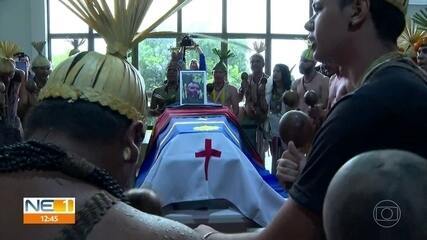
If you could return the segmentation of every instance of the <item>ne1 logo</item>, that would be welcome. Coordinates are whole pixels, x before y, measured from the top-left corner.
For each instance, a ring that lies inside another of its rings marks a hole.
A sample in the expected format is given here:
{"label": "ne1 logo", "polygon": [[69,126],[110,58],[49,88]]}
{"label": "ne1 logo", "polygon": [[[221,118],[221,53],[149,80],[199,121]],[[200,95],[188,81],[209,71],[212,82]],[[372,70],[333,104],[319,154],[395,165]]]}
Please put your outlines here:
{"label": "ne1 logo", "polygon": [[75,198],[23,198],[23,223],[26,224],[75,224]]}

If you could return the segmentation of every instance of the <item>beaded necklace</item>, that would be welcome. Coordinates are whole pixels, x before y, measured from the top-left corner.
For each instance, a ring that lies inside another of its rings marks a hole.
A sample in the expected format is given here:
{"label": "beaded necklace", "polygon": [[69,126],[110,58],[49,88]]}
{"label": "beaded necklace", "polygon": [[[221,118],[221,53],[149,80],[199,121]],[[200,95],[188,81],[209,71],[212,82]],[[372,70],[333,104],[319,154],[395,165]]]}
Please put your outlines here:
{"label": "beaded necklace", "polygon": [[106,191],[115,197],[121,200],[125,200],[121,186],[117,182],[106,170],[97,167],[85,160],[81,159],[75,159],[54,145],[41,143],[33,141],[28,141],[30,142],[19,143],[2,147],[0,150],[0,173],[9,173],[23,171],[57,171],[74,178],[76,178],[88,183],[96,186]]}

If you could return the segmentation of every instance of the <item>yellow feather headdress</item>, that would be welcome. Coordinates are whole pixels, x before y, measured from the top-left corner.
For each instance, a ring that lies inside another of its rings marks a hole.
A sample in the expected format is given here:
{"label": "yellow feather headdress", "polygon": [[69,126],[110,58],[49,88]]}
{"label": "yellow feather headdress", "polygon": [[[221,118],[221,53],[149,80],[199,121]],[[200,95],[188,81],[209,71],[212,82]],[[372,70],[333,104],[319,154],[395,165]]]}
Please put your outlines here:
{"label": "yellow feather headdress", "polygon": [[[151,34],[151,32],[167,18],[187,4],[191,0],[180,0],[166,13],[143,32],[136,34],[139,27],[154,0],[120,0],[108,1],[109,3],[113,2],[113,12],[106,0],[60,0],[64,5],[96,31],[104,38],[107,44],[107,54],[103,55],[95,52],[85,52],[75,55],[61,63],[51,74],[46,85],[41,91],[39,97],[41,99],[56,97],[72,100],[82,99],[88,101],[98,103],[122,114],[133,120],[144,120],[146,111],[145,83],[142,77],[137,69],[125,60],[128,50],[137,45],[141,41]],[[155,4],[161,4],[159,0]]]}
{"label": "yellow feather headdress", "polygon": [[213,51],[213,53],[219,57],[219,62],[214,66],[213,70],[220,70],[226,73],[227,73],[227,66],[226,64],[228,59],[235,56],[234,53],[231,52],[231,50],[226,50],[224,49],[222,50],[215,48],[211,50]]}
{"label": "yellow feather headdress", "polygon": [[15,62],[13,59],[14,54],[18,52],[19,52],[19,47],[15,43],[8,41],[0,41],[0,74],[11,74],[14,70],[15,72]]}

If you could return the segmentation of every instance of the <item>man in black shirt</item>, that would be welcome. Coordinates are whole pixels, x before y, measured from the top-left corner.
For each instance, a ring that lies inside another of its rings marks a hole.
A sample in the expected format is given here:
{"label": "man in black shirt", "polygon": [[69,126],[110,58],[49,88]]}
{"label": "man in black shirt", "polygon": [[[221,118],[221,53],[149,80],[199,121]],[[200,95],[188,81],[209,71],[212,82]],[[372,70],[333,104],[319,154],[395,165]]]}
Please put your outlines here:
{"label": "man in black shirt", "polygon": [[427,85],[421,74],[418,74],[410,69],[397,66],[385,66],[368,77],[361,87],[353,93],[348,95],[338,102],[329,115],[316,136],[314,141],[313,148],[308,158],[307,163],[299,178],[290,191],[292,198],[311,210],[319,214],[321,213],[324,196],[329,183],[336,171],[348,160],[356,155],[370,150],[381,149],[403,149],[420,155],[427,158],[427,121],[427,102],[421,100],[427,96]]}
{"label": "man in black shirt", "polygon": [[[408,0],[313,0],[313,7],[315,14],[306,25],[306,29],[310,31],[309,39],[313,42],[314,56],[316,60],[325,63],[332,63],[341,66],[346,78],[357,87],[355,92],[343,98],[335,105],[315,138],[312,150],[308,156],[306,165],[290,192],[291,198],[287,200],[271,224],[259,234],[245,234],[229,235],[216,232],[204,225],[196,229],[209,239],[276,239],[305,240],[320,239],[324,237],[322,226],[322,208],[326,190],[333,176],[342,165],[352,157],[360,153],[376,149],[400,149],[413,152],[427,158],[427,124],[424,120],[427,116],[427,104],[422,101],[427,98],[426,76],[414,63],[397,53],[396,40],[405,27],[405,16]],[[296,172],[306,157],[295,149],[291,142],[287,151],[282,155],[283,160],[294,163]]]}

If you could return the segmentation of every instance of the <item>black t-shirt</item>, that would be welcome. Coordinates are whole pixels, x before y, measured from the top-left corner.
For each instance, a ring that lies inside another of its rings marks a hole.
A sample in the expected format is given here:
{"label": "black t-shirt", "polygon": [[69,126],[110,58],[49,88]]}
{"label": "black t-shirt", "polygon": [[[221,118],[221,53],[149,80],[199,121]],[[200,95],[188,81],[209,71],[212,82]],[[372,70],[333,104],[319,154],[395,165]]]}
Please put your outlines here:
{"label": "black t-shirt", "polygon": [[366,151],[384,149],[400,149],[412,152],[427,158],[427,85],[421,74],[416,74],[412,70],[394,66],[390,66],[379,70],[369,77],[361,87],[353,93],[341,99],[334,107],[314,139],[313,148],[308,157],[307,163],[301,175],[290,191],[290,195],[297,203],[321,216],[325,194],[328,186],[334,175],[343,164],[353,157]]}

